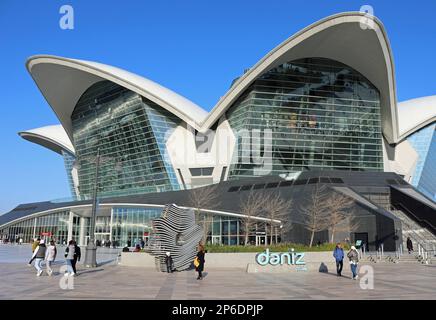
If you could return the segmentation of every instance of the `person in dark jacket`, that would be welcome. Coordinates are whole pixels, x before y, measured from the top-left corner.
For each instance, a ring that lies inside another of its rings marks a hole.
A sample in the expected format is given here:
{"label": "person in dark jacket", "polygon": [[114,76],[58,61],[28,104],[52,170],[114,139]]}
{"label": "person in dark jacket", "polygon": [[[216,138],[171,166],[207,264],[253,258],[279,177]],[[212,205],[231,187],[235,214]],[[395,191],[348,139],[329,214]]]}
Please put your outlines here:
{"label": "person in dark jacket", "polygon": [[199,244],[198,251],[196,256],[197,260],[198,258],[199,264],[196,268],[196,270],[198,273],[197,281],[198,280],[202,280],[203,278],[202,273],[204,269],[205,257],[205,250],[203,245],[201,244]]}
{"label": "person in dark jacket", "polygon": [[343,267],[344,252],[342,248],[341,243],[337,243],[337,244],[334,250],[333,255],[335,259],[336,263],[337,272],[337,276],[341,276],[341,274]]}
{"label": "person in dark jacket", "polygon": [[168,273],[172,273],[173,271],[173,260],[171,256],[170,252],[166,252],[165,260],[166,268],[167,266],[167,271]]}
{"label": "person in dark jacket", "polygon": [[410,238],[411,237],[407,237],[406,246],[407,244],[408,253],[411,254],[409,253],[413,252],[413,244]]}
{"label": "person in dark jacket", "polygon": [[29,262],[30,265],[34,259],[35,261],[35,265],[34,265],[37,271],[37,275],[39,278],[43,272],[42,266],[41,265],[45,258],[46,252],[46,248],[45,241],[41,239],[38,245],[35,249],[32,257],[30,261]]}
{"label": "person in dark jacket", "polygon": [[73,242],[75,249],[74,254],[74,258],[72,262],[72,266],[74,273],[75,276],[77,276],[76,264],[78,260],[79,262],[81,258],[81,250],[79,246],[78,246],[76,241]]}

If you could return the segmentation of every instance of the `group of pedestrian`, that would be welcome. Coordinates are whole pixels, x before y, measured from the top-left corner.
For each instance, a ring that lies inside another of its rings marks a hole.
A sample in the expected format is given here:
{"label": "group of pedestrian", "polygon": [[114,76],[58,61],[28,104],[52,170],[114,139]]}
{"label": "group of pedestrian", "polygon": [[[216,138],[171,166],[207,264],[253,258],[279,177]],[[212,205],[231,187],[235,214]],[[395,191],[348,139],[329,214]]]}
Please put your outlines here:
{"label": "group of pedestrian", "polygon": [[[49,276],[52,276],[53,272],[52,267],[57,255],[57,250],[55,242],[52,239],[47,246],[44,239],[37,238],[32,244],[32,249],[33,253],[31,258],[28,264],[31,265],[33,261],[35,261],[34,266],[37,271],[37,275],[38,277],[42,275],[43,271],[42,263],[45,261],[46,271]],[[67,268],[67,273],[66,271],[65,276],[77,276],[76,264],[81,258],[81,252],[80,248],[74,240],[70,240],[65,250],[65,256]]]}
{"label": "group of pedestrian", "polygon": [[[359,261],[359,254],[355,246],[352,246],[347,254],[347,258],[349,259],[350,266],[352,274],[352,279],[354,280],[358,279],[358,276],[357,269]],[[341,243],[337,243],[337,244],[333,252],[333,255],[336,261],[337,276],[342,276],[343,262],[345,255]]]}
{"label": "group of pedestrian", "polygon": [[[202,273],[204,269],[205,259],[205,255],[206,251],[203,244],[199,243],[198,248],[198,250],[193,262],[194,264],[195,270],[198,274],[197,280],[201,280],[203,279],[203,275]],[[164,259],[166,267],[166,271],[171,274],[174,270],[174,263],[170,252],[166,252],[165,258]]]}

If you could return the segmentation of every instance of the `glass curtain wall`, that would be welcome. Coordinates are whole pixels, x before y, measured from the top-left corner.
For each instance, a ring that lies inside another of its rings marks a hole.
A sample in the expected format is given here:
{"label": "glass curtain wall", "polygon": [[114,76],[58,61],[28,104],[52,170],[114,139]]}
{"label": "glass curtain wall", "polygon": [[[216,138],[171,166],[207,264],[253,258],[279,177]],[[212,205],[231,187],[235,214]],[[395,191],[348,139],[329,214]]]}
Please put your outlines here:
{"label": "glass curtain wall", "polygon": [[[380,98],[378,90],[363,76],[351,68],[338,62],[322,58],[308,58],[286,63],[267,72],[256,80],[227,112],[227,118],[238,139],[238,144],[229,173],[229,179],[267,174],[279,174],[313,169],[362,170],[383,171],[382,140],[380,110]],[[271,164],[264,165],[269,157]],[[268,136],[267,132],[271,132],[271,140]]]}
{"label": "glass curtain wall", "polygon": [[161,216],[162,208],[121,208],[113,208],[112,237],[113,245],[118,247],[133,246],[140,243],[141,240],[152,231],[152,226],[151,222],[152,220]]}
{"label": "glass curtain wall", "polygon": [[[110,247],[134,246],[144,240],[147,244],[147,237],[152,233],[152,220],[161,216],[162,208],[121,207],[113,207],[112,226],[110,216],[97,216],[96,221],[96,238],[101,246],[104,239],[107,246],[110,239]],[[71,239],[68,237],[69,211],[63,211],[39,217],[25,220],[0,230],[0,239],[6,239],[10,242],[17,242],[19,238],[23,237],[23,242],[28,243],[32,242],[34,237],[40,237],[49,240],[53,239],[59,244],[67,243]],[[245,234],[242,221],[234,217],[215,215],[209,213],[205,215],[201,214],[198,223],[202,228],[205,224],[208,232],[207,243],[227,245],[243,245],[245,241]],[[74,214],[72,222],[72,239],[82,246],[87,244],[89,238],[90,218],[78,216]],[[256,244],[256,236],[265,234],[267,225],[263,222],[257,222],[249,232],[249,240],[252,244]],[[34,228],[36,218],[36,228]]]}
{"label": "glass curtain wall", "polygon": [[436,123],[434,123],[416,132],[407,138],[410,143],[418,154],[418,160],[411,183],[423,193],[434,201],[436,201],[436,130]]}
{"label": "glass curtain wall", "polygon": [[159,106],[135,93],[109,81],[102,81],[91,86],[82,96],[78,102],[72,114],[73,136],[78,164],[79,190],[82,198],[91,198],[95,179],[96,164],[95,157],[99,148],[101,159],[99,170],[99,196],[103,197],[135,194],[147,192],[158,192],[176,190],[180,188],[172,166],[166,160],[166,140],[181,121]]}
{"label": "glass curtain wall", "polygon": [[69,186],[72,199],[73,200],[77,200],[77,197],[75,189],[73,180],[72,173],[73,166],[75,162],[75,156],[70,153],[66,151],[62,150],[62,154],[67,175],[67,178]]}
{"label": "glass curtain wall", "polygon": [[69,211],[62,211],[43,216],[27,219],[0,230],[0,232],[2,239],[8,239],[9,242],[17,242],[19,238],[22,238],[24,243],[28,243],[32,242],[34,238],[38,237],[56,241],[58,243],[62,243],[63,240],[67,240],[68,234]]}

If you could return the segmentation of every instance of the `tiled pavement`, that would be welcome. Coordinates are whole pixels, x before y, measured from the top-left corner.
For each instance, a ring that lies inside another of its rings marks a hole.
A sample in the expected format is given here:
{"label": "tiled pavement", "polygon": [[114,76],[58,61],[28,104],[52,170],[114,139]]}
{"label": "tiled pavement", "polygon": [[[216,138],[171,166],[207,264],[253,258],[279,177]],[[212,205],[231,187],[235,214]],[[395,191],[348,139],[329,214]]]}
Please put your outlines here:
{"label": "tiled pavement", "polygon": [[[113,264],[107,264],[95,269],[79,269],[80,275],[74,279],[74,290],[62,290],[58,284],[63,277],[59,274],[49,277],[45,275],[37,278],[34,269],[22,263],[0,263],[0,299],[186,299],[190,300],[199,299],[345,299],[436,299],[436,265],[427,266],[415,264],[373,264],[375,275],[374,290],[360,290],[359,281],[350,280],[348,270],[344,273],[345,277],[339,278],[332,274],[313,273],[259,274],[248,274],[241,270],[206,269],[206,277],[202,280],[197,280],[194,271],[179,272],[171,274],[161,273],[151,269],[125,267]],[[54,270],[59,269],[59,264]]]}
{"label": "tiled pavement", "polygon": [[243,299],[247,300],[262,299],[436,299],[436,265],[420,265],[416,263],[390,264],[386,263],[370,264],[374,269],[374,290],[361,290],[358,281],[350,280],[349,265],[344,265],[344,277],[339,278],[332,274],[298,272],[279,274],[250,274],[238,269],[216,269],[206,263],[205,278],[199,282],[194,271],[179,272],[171,274],[157,272],[153,269],[123,267],[115,263],[116,250],[98,249],[98,260],[106,263],[94,269],[85,269],[79,264],[79,276],[74,278],[74,290],[61,290],[59,283],[64,279],[59,273],[59,268],[65,263],[60,259],[53,268],[58,275],[36,277],[34,268],[26,265],[31,251],[29,246],[20,246],[0,245],[0,299],[180,299],[184,300],[207,299]]}

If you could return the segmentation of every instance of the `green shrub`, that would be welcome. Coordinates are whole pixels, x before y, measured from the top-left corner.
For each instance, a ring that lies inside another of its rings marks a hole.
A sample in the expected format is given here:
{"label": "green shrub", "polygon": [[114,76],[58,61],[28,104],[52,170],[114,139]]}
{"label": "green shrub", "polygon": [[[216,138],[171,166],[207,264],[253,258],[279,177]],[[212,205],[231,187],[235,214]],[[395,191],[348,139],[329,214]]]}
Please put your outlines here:
{"label": "green shrub", "polygon": [[[210,253],[226,253],[249,252],[264,252],[268,247],[271,252],[286,252],[290,250],[288,249],[294,248],[295,251],[304,252],[314,252],[329,251],[333,251],[336,245],[337,244],[326,243],[319,246],[314,245],[310,248],[309,246],[300,244],[286,243],[282,243],[280,244],[276,244],[264,246],[255,246],[221,245],[206,245],[206,250]],[[350,246],[347,244],[343,244],[343,250],[349,250]]]}

